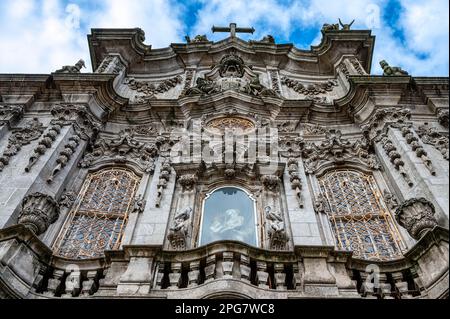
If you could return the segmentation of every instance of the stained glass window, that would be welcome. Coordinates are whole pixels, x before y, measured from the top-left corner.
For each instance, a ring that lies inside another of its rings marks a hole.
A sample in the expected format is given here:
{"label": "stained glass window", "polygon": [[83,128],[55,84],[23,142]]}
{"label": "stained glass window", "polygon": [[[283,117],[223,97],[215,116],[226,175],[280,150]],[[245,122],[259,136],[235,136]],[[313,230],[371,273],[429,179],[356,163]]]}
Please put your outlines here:
{"label": "stained glass window", "polygon": [[339,170],[328,173],[319,179],[320,190],[327,200],[327,213],[334,232],[337,245],[339,249],[353,251],[353,257],[370,260],[388,260],[402,257],[401,249],[402,244],[398,230],[393,221],[390,213],[382,201],[381,194],[376,186],[373,176],[354,171],[344,171]]}
{"label": "stained glass window", "polygon": [[246,192],[238,188],[232,187],[225,187],[219,189],[208,195],[204,202],[200,240],[200,245],[204,245],[213,242],[223,240],[233,240],[243,242],[253,246],[257,245],[255,213],[254,202]]}
{"label": "stained glass window", "polygon": [[102,170],[88,175],[75,205],[75,209],[71,213],[62,237],[57,244],[57,254],[61,256],[69,258],[82,259],[99,257],[104,254],[104,250],[115,249],[120,246],[121,239],[127,220],[129,210],[139,181],[139,177],[129,170],[123,169],[115,168]]}

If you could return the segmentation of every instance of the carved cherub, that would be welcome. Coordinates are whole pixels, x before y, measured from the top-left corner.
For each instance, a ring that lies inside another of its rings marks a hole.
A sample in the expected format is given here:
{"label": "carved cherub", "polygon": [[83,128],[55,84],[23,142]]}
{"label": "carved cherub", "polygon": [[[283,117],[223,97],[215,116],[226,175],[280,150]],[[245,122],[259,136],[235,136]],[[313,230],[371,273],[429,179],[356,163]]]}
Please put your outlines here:
{"label": "carved cherub", "polygon": [[68,65],[64,66],[60,69],[57,70],[53,73],[80,73],[81,68],[86,67],[85,65],[85,61],[82,59],[80,59],[74,66]]}
{"label": "carved cherub", "polygon": [[391,67],[385,60],[381,60],[383,61],[380,61],[380,65],[382,68],[384,72],[383,75],[386,76],[407,76],[408,74],[409,73],[403,70],[399,67]]}
{"label": "carved cherub", "polygon": [[346,24],[342,23],[341,19],[339,17],[339,23],[341,26],[343,31],[348,31],[352,28],[351,27],[355,21],[354,19],[350,24]]}

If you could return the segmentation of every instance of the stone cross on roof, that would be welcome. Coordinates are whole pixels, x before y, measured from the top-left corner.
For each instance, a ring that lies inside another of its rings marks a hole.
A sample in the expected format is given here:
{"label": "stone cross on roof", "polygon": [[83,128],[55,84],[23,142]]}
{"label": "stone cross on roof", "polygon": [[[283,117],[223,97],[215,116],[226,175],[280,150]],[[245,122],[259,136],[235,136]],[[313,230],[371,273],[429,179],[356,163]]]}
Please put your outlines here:
{"label": "stone cross on roof", "polygon": [[218,32],[230,32],[230,36],[233,38],[236,37],[236,33],[249,33],[254,34],[252,33],[256,30],[252,27],[253,28],[238,28],[236,24],[237,23],[230,23],[229,27],[218,27],[214,26],[212,27],[212,31],[213,33]]}

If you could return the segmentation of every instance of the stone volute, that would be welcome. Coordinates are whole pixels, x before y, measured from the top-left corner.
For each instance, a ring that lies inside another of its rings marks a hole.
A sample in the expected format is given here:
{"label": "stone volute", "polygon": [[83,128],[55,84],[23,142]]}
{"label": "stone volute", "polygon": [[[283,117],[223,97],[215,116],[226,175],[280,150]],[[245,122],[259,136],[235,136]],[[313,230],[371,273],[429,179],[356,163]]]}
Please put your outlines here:
{"label": "stone volute", "polygon": [[434,216],[435,212],[434,204],[423,198],[413,198],[404,202],[397,208],[395,213],[397,222],[408,231],[408,232],[413,238],[417,240],[421,238],[427,230],[434,228],[437,224],[437,220]]}
{"label": "stone volute", "polygon": [[49,226],[57,220],[60,212],[59,206],[55,200],[51,196],[38,192],[27,195],[22,201],[21,211],[18,218],[18,223],[22,224],[31,230],[34,234],[38,236],[42,234],[47,230]]}

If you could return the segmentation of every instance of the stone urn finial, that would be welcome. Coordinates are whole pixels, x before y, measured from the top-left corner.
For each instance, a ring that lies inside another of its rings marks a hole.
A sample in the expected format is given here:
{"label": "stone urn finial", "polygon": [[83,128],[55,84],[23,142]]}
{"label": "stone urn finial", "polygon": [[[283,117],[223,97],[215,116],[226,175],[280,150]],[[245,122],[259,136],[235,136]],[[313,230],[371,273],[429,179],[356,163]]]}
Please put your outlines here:
{"label": "stone urn finial", "polygon": [[27,195],[22,201],[21,211],[18,218],[18,223],[22,224],[31,230],[34,234],[38,236],[42,234],[47,230],[49,226],[57,220],[60,211],[59,206],[55,200],[51,196],[38,192]]}
{"label": "stone urn finial", "polygon": [[413,198],[404,202],[397,208],[395,213],[397,222],[408,231],[408,232],[413,238],[417,240],[421,238],[427,230],[431,229],[437,225],[437,221],[435,217],[434,218],[435,210],[434,205],[430,202],[424,198]]}

